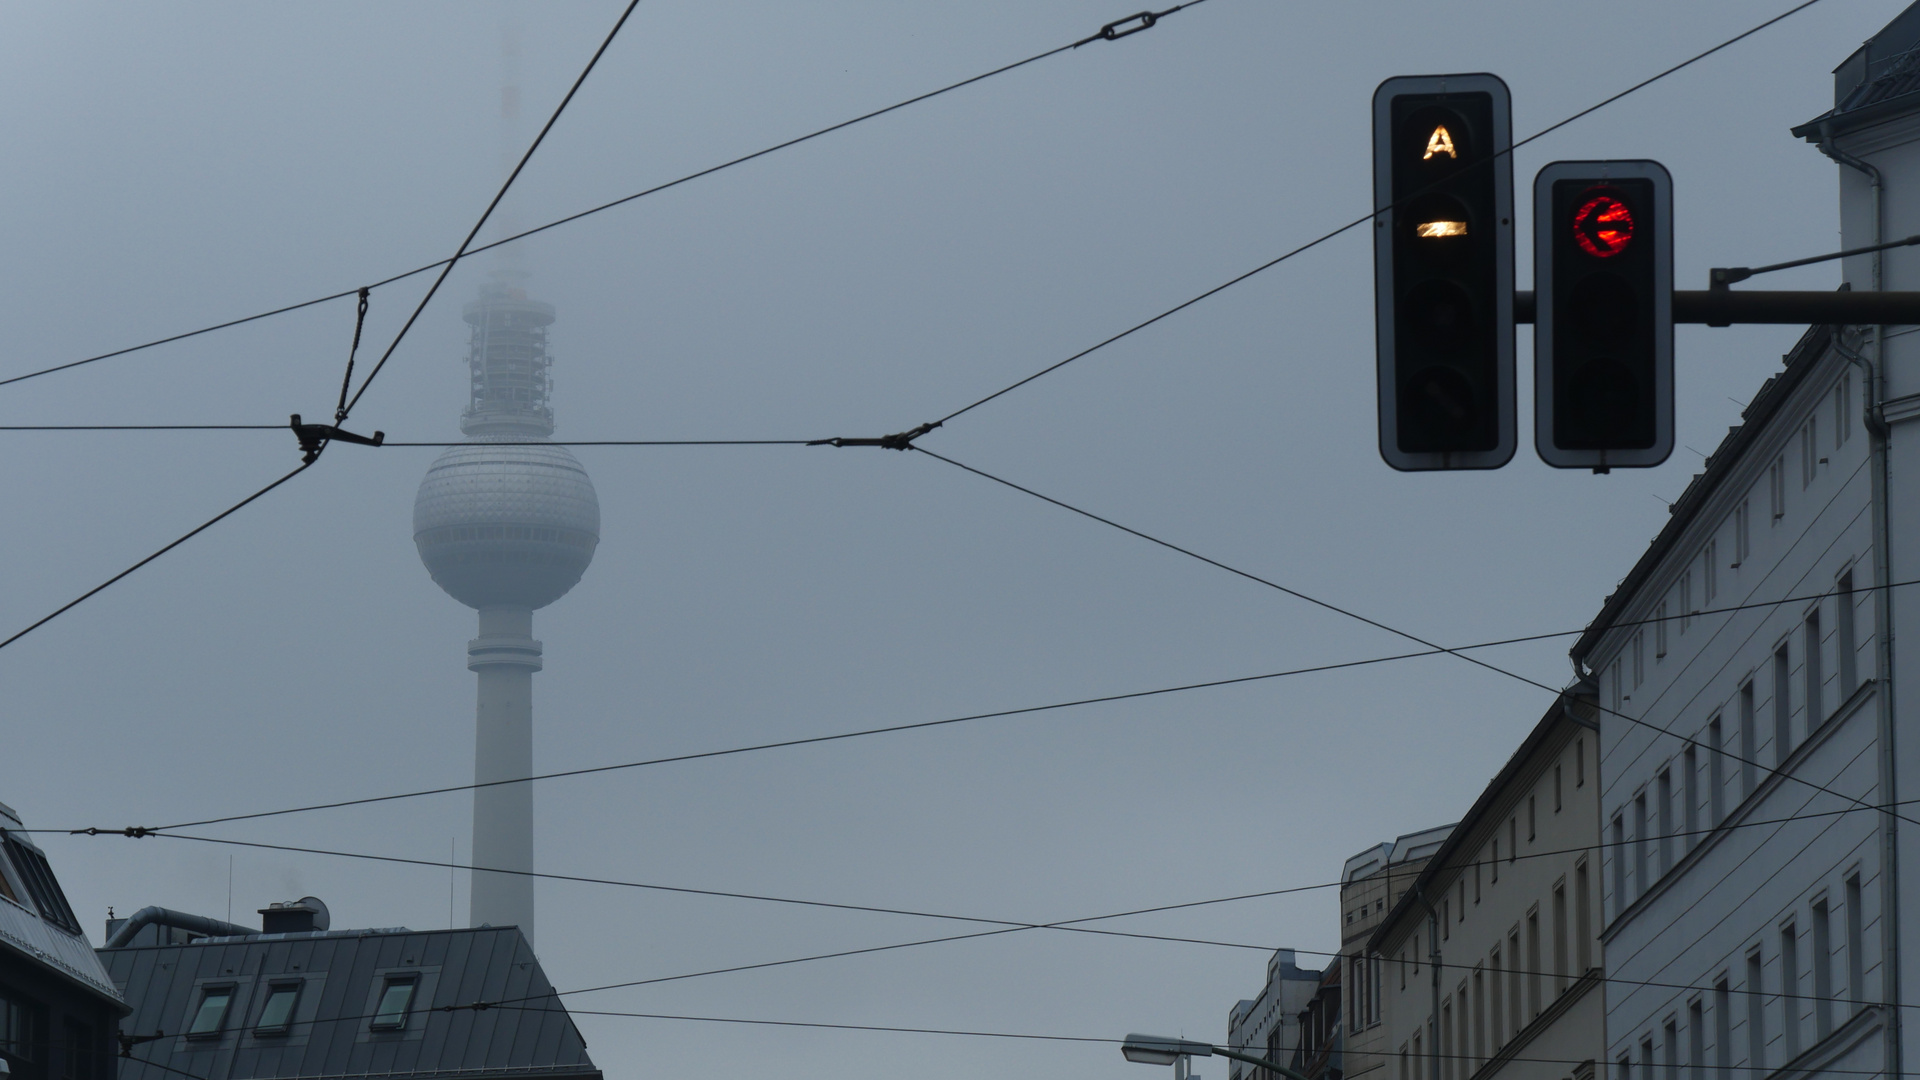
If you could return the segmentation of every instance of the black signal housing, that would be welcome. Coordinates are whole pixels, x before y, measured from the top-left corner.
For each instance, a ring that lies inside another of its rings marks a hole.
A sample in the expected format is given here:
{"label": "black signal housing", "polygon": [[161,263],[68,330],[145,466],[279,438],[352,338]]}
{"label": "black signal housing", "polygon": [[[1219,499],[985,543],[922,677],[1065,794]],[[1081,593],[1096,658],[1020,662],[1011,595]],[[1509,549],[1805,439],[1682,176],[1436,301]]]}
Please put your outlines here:
{"label": "black signal housing", "polygon": [[1380,85],[1373,98],[1377,360],[1379,445],[1382,458],[1396,470],[1498,469],[1512,458],[1516,444],[1513,212],[1510,94],[1504,82],[1492,74],[1393,77]]}
{"label": "black signal housing", "polygon": [[1672,222],[1672,182],[1666,168],[1653,161],[1553,162],[1535,177],[1535,438],[1538,454],[1548,465],[1565,468],[1653,467],[1670,457],[1674,441]]}

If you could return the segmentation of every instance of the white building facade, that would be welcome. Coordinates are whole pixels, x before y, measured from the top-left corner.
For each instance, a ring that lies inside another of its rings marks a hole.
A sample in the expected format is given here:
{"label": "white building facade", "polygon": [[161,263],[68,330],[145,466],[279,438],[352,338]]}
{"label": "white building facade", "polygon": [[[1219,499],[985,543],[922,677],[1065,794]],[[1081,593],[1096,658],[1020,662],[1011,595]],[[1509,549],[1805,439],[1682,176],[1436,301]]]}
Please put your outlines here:
{"label": "white building facade", "polygon": [[[1812,327],[1673,508],[1672,518],[1573,650],[1600,685],[1607,1060],[1615,1080],[1759,1080],[1766,1077],[1899,1075],[1903,1058],[1899,988],[1920,986],[1898,954],[1901,896],[1920,898],[1920,827],[1897,801],[1920,792],[1920,738],[1893,739],[1916,704],[1894,692],[1920,653],[1896,648],[1902,612],[1920,612],[1920,594],[1898,586],[1920,572],[1920,353],[1908,327]],[[1920,85],[1907,73],[1920,38],[1920,5],[1915,5],[1836,71],[1836,110],[1794,130],[1840,162],[1842,242],[1847,249],[1920,231]],[[1892,252],[1848,259],[1842,270],[1852,289],[1920,289],[1920,259]]]}
{"label": "white building facade", "polygon": [[1366,943],[1382,970],[1379,1042],[1386,1056],[1380,1080],[1593,1080],[1604,1045],[1604,1014],[1592,851],[1599,828],[1595,711],[1590,696],[1577,690],[1563,693],[1484,791]]}

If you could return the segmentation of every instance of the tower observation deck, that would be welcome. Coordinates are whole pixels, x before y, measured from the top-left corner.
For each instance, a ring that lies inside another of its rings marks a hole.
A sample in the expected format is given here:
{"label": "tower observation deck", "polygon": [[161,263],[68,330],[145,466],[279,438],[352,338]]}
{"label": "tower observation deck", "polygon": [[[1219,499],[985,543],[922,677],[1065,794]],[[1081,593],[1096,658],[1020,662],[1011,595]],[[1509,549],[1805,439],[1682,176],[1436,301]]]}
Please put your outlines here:
{"label": "tower observation deck", "polygon": [[532,674],[542,668],[542,643],[532,638],[532,612],[557,600],[580,581],[600,539],[597,495],[585,470],[567,449],[548,441],[556,427],[549,401],[551,363],[547,331],[555,318],[553,306],[528,298],[518,273],[498,270],[463,311],[469,330],[469,399],[460,424],[471,443],[447,449],[430,467],[416,493],[413,539],[432,579],[455,599],[478,611],[478,636],[468,643],[468,666],[477,676],[475,781],[475,788],[472,864],[503,872],[473,871],[470,921],[475,925],[516,925],[533,938],[532,790],[529,783],[498,783],[532,775]]}

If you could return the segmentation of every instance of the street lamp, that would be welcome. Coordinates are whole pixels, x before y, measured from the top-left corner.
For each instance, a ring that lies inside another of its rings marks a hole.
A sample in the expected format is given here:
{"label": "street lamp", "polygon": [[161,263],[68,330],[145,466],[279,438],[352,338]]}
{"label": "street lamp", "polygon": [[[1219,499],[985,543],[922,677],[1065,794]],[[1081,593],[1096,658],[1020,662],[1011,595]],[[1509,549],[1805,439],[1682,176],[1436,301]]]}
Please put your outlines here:
{"label": "street lamp", "polygon": [[1127,1035],[1122,1045],[1122,1053],[1130,1062],[1161,1065],[1172,1065],[1185,1056],[1221,1056],[1267,1069],[1291,1080],[1310,1080],[1302,1074],[1269,1060],[1201,1042],[1137,1034]]}

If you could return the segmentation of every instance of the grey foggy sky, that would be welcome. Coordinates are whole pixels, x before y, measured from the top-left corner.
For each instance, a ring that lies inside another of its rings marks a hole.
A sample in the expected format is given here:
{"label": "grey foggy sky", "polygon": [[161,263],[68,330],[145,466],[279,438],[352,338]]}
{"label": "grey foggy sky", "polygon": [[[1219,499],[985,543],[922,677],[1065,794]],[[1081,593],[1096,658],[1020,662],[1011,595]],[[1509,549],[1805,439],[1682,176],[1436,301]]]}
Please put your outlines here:
{"label": "grey foggy sky", "polygon": [[[1597,35],[1590,4],[1213,0],[1120,43],[1100,43],[539,237],[525,245],[534,295],[553,303],[559,438],[804,438],[891,433],[943,414],[1367,211],[1369,94],[1391,74],[1494,70],[1513,88],[1516,133],[1528,134],[1789,6],[1784,2],[1615,3]],[[535,618],[548,666],[536,680],[536,762],[563,769],[1403,652],[1397,640],[910,453],[787,448],[580,448],[604,507],[603,543],[581,586]],[[1348,854],[1460,814],[1552,698],[1446,658],[544,784],[536,792],[541,870],[1042,922],[1334,879]],[[1,377],[361,284],[450,253],[497,186],[500,4],[178,5],[13,4],[0,9],[0,295],[8,336]],[[1794,340],[1795,327],[1679,330],[1678,449],[1665,467],[1600,476],[1546,469],[1531,453],[1522,334],[1522,451],[1497,473],[1396,475],[1374,450],[1371,252],[1358,230],[974,412],[924,440],[931,449],[1449,644],[1583,626],[1663,521],[1673,499]],[[473,615],[431,584],[410,543],[412,493],[436,451],[338,446],[305,476],[0,654],[7,713],[0,796],[36,827],[151,824],[470,780]],[[1066,42],[1131,12],[1119,3],[811,4],[644,2],[508,200],[524,225],[557,217]],[[1109,1036],[1142,1030],[1221,1038],[1227,1009],[1264,977],[1260,952],[1038,932],[574,997],[573,1008]],[[1901,9],[1889,0],[1832,0],[1516,153],[1516,190],[1556,158],[1656,157],[1675,175],[1679,286],[1702,288],[1709,265],[1755,265],[1836,248],[1835,167],[1786,131],[1831,104],[1830,68]],[[291,436],[265,434],[1,434],[0,533],[9,556],[0,631],[25,625],[294,465]],[[269,423],[330,412],[353,322],[350,300],[0,389],[0,423]],[[940,935],[955,924],[548,882],[538,886],[541,959],[562,990]],[[595,1061],[612,1076],[779,1069],[794,1077],[1039,1073],[1063,1080],[1151,1079],[1109,1047],[579,1017]],[[228,850],[186,841],[42,838],[91,934],[112,904],[226,913]],[[348,926],[447,925],[446,872],[242,849],[234,859],[234,914],[313,892]],[[399,441],[457,438],[467,301],[488,264],[458,268],[353,418]],[[467,842],[469,798],[446,796],[205,829],[206,834],[439,860]],[[1128,920],[1115,927],[1315,950],[1337,947],[1334,894],[1321,892]],[[527,126],[549,112],[620,9],[603,1],[520,6]],[[426,286],[424,277],[375,292],[366,348],[383,348]],[[1566,681],[1565,639],[1490,654],[1541,682]],[[1834,286],[1832,263],[1765,280],[1777,288]]]}

